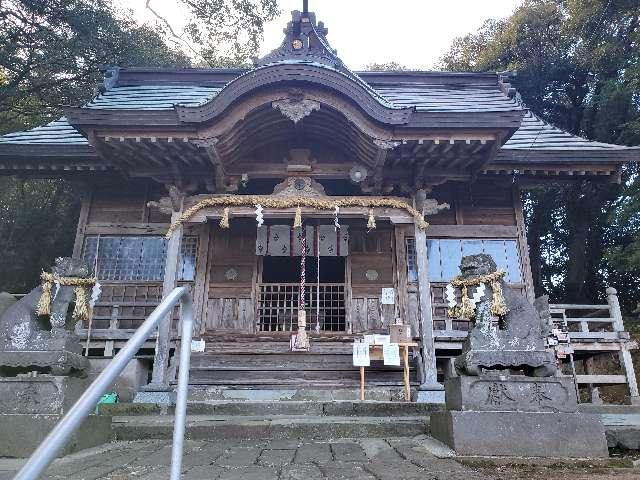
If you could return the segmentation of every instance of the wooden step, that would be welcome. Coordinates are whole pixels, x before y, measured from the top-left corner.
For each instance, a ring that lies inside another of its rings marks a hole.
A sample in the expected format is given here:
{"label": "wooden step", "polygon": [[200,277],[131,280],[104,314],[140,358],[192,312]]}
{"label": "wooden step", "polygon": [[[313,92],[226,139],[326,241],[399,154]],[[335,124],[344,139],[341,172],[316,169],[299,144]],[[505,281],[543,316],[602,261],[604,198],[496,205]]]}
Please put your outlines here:
{"label": "wooden step", "polygon": [[[332,354],[327,355],[313,354],[298,355],[276,354],[263,355],[255,354],[205,354],[193,354],[191,362],[191,369],[232,370],[250,370],[259,371],[282,370],[294,371],[309,370],[358,370],[352,363],[352,356]],[[403,368],[399,366],[386,366],[380,361],[373,361],[367,371],[388,370],[398,371]]]}
{"label": "wooden step", "polygon": [[[360,377],[358,369],[348,370],[303,370],[294,372],[286,370],[259,371],[249,370],[243,371],[235,370],[191,369],[190,374],[190,384],[218,384],[222,385],[235,384],[297,384],[304,383],[309,384],[327,382],[334,384],[346,383],[358,385]],[[378,371],[367,374],[367,384],[374,383],[402,384],[402,374],[398,371]],[[411,380],[417,381],[415,371]]]}

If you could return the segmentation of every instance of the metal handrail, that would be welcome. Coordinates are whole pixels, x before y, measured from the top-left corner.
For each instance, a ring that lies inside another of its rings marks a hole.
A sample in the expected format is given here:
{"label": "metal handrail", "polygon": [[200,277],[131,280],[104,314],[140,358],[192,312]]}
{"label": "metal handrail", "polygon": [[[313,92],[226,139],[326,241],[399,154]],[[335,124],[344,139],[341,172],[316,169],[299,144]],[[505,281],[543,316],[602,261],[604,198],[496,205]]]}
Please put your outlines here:
{"label": "metal handrail", "polygon": [[181,472],[186,414],[187,392],[193,323],[193,306],[191,297],[187,287],[178,287],[173,290],[154,310],[125,345],[48,435],[17,474],[13,480],[35,480],[51,463],[73,433],[93,410],[101,397],[134,356],[160,322],[169,314],[172,308],[180,302],[182,306],[182,328],[179,377],[177,392],[172,451],[171,480],[179,480]]}

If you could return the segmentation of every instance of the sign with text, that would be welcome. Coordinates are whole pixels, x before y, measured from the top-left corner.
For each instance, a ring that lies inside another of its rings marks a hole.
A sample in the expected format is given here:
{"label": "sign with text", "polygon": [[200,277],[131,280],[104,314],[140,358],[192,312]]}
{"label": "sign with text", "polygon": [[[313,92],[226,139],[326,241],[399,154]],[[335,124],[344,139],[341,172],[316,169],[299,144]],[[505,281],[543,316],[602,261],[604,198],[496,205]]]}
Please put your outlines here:
{"label": "sign with text", "polygon": [[361,342],[354,342],[353,345],[353,366],[363,367],[370,366],[369,345],[365,343]]}
{"label": "sign with text", "polygon": [[399,345],[394,343],[388,343],[383,345],[383,355],[384,365],[390,365],[399,366],[400,364]]}
{"label": "sign with text", "polygon": [[382,305],[391,305],[395,304],[395,289],[393,288],[382,288],[381,301]]}

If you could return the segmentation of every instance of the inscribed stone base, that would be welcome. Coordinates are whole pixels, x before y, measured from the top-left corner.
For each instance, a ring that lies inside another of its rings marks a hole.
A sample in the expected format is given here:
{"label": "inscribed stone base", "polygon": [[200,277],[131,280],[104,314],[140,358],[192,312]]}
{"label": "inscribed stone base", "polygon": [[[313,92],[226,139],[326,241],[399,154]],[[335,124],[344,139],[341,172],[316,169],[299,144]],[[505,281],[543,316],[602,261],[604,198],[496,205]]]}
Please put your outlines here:
{"label": "inscribed stone base", "polygon": [[[0,457],[11,457],[22,458],[30,456],[54,427],[61,419],[62,415],[0,414],[0,431],[4,433],[0,437]],[[63,456],[76,451],[97,446],[106,443],[111,440],[111,416],[90,415],[79,428],[75,430],[65,447],[57,455]]]}
{"label": "inscribed stone base", "polygon": [[61,414],[66,412],[78,399],[89,385],[88,380],[74,377],[47,375],[24,376],[14,377],[0,377],[0,414]]}
{"label": "inscribed stone base", "polygon": [[417,390],[415,393],[415,397],[414,401],[417,403],[442,404],[446,403],[445,402],[445,390]]}
{"label": "inscribed stone base", "polygon": [[174,391],[147,391],[141,390],[136,393],[134,398],[133,403],[157,404],[164,405],[175,405],[177,396]]}
{"label": "inscribed stone base", "polygon": [[571,413],[577,411],[577,398],[573,379],[569,377],[533,377],[509,375],[505,376],[460,376],[447,379],[445,384],[447,410],[464,411],[539,411]]}
{"label": "inscribed stone base", "polygon": [[598,416],[579,413],[527,412],[511,412],[499,411],[489,412],[467,411],[432,412],[430,419],[432,436],[453,448],[458,455],[483,456],[565,457],[570,458],[606,458],[608,454],[604,428]]}

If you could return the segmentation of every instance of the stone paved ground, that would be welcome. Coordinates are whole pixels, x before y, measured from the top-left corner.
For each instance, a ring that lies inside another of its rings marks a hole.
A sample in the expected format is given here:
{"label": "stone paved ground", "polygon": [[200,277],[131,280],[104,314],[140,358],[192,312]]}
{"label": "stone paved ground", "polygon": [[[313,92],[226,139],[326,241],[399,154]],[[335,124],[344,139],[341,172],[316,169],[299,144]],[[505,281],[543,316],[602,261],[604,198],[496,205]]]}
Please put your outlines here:
{"label": "stone paved ground", "polygon": [[[580,478],[628,480],[640,478],[640,469],[621,469],[621,476],[611,470],[577,471],[565,468],[560,475],[547,476],[542,469],[497,467],[490,468],[465,466],[449,458],[438,458],[429,452],[435,450],[425,448],[425,438],[396,438],[390,439],[365,438],[354,440],[341,439],[329,442],[317,442],[298,440],[227,442],[188,441],[185,451],[183,480],[318,480],[322,479],[343,480],[477,480],[525,478],[561,478],[565,480],[576,480]],[[47,472],[46,479],[93,480],[122,480],[126,479],[159,480],[168,478],[171,453],[170,445],[163,441],[140,441],[136,442],[120,442],[77,453],[56,461]],[[20,464],[20,460],[0,459],[0,480],[10,479]],[[548,469],[546,473],[551,474],[559,471]]]}

